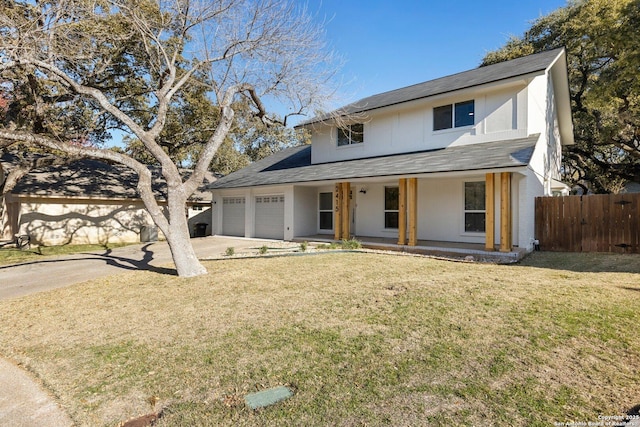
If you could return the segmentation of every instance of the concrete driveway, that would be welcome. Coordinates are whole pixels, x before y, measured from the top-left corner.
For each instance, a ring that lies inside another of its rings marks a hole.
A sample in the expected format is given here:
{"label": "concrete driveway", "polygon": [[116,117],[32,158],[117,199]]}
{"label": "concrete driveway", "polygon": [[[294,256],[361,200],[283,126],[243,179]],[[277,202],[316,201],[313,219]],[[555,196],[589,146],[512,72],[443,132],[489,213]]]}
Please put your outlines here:
{"label": "concrete driveway", "polygon": [[[31,261],[17,265],[0,266],[0,300],[17,297],[66,286],[96,278],[133,270],[151,270],[171,274],[175,271],[167,242],[152,242],[97,252],[90,252]],[[276,245],[294,247],[298,244],[286,242],[215,236],[191,239],[199,259],[208,259],[223,258],[228,247],[233,247],[236,253],[251,252],[257,253],[258,248],[264,245],[271,246]]]}

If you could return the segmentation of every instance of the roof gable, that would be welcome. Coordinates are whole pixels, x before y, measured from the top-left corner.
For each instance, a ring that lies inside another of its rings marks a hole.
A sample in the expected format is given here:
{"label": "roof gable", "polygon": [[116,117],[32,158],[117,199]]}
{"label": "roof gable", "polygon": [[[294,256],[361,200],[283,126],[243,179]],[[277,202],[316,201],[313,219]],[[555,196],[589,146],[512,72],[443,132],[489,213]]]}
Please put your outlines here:
{"label": "roof gable", "polygon": [[330,113],[315,117],[298,125],[300,127],[320,122],[335,117],[361,113],[381,108],[473,87],[543,71],[550,67],[563,52],[564,48],[556,49],[534,54],[503,62],[470,70],[383,93],[370,96],[340,108]]}

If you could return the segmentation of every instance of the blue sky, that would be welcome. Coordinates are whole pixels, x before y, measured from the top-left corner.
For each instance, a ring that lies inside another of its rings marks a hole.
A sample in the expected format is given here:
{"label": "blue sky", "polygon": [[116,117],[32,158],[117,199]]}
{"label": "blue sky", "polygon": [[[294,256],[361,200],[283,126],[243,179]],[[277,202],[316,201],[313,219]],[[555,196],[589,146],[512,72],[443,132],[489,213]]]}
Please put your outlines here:
{"label": "blue sky", "polygon": [[478,66],[486,52],[502,46],[511,34],[521,36],[533,20],[567,4],[565,0],[515,1],[511,0],[477,1],[460,0],[436,1],[371,0],[365,1],[341,0],[308,0],[308,11],[320,21],[325,21],[326,37],[329,44],[346,62],[338,74],[343,83],[338,92],[338,106],[375,94],[467,70]]}

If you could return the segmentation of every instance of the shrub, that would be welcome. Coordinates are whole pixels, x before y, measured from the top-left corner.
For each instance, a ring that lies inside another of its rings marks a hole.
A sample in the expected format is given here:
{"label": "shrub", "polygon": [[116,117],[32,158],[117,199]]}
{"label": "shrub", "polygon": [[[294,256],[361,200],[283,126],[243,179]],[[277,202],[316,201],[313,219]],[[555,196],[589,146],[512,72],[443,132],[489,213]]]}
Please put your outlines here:
{"label": "shrub", "polygon": [[328,244],[324,244],[316,246],[317,249],[331,249],[329,250],[340,249],[349,250],[362,248],[362,243],[353,238],[348,240],[345,239],[340,242],[333,242]]}
{"label": "shrub", "polygon": [[263,245],[263,246],[259,248],[259,254],[261,254],[262,255],[267,253],[268,249],[269,248],[265,245]]}
{"label": "shrub", "polygon": [[356,238],[352,238],[348,240],[342,240],[342,249],[358,249],[362,248],[362,243],[355,239]]}
{"label": "shrub", "polygon": [[226,256],[233,256],[235,254],[235,250],[234,247],[227,247],[225,252]]}
{"label": "shrub", "polygon": [[306,251],[308,247],[308,242],[305,241],[300,243],[300,249],[302,252],[306,252]]}

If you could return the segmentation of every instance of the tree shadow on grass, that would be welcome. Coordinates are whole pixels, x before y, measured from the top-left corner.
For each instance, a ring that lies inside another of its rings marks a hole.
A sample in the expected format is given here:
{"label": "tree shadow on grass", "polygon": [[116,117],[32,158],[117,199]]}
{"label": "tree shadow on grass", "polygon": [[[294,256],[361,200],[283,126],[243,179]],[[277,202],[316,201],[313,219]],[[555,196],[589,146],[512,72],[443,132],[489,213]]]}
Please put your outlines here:
{"label": "tree shadow on grass", "polygon": [[[154,259],[154,252],[149,249],[150,243],[141,248],[144,254],[142,259],[136,259],[124,256],[120,256],[114,255],[112,249],[106,249],[104,253],[79,253],[75,256],[71,255],[67,258],[49,259],[37,260],[3,266],[0,266],[0,270],[19,266],[39,264],[76,262],[90,260],[102,260],[108,265],[124,270],[133,271],[150,271],[160,274],[177,276],[177,270],[172,268],[157,267],[149,263]],[[77,255],[84,255],[84,257],[78,257]]]}

